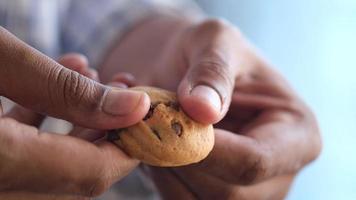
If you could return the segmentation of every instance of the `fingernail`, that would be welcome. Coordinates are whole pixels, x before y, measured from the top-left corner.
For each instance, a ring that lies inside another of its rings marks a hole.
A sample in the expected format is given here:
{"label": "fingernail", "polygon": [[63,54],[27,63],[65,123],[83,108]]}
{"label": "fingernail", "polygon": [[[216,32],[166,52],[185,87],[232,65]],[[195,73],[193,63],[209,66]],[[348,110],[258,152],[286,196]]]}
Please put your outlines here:
{"label": "fingernail", "polygon": [[99,81],[99,76],[97,71],[92,69],[89,69],[87,73],[89,78],[90,78],[96,81]]}
{"label": "fingernail", "polygon": [[143,100],[147,94],[146,94],[142,92],[132,91],[123,89],[119,89],[111,88],[107,94],[104,100],[103,105],[103,111],[109,114],[114,115],[127,115],[133,112],[140,104]]}
{"label": "fingernail", "polygon": [[124,83],[120,82],[110,82],[112,83],[108,83],[108,85],[114,87],[121,88],[125,89],[129,87]]}
{"label": "fingernail", "polygon": [[220,111],[222,106],[221,105],[221,100],[219,94],[212,88],[205,85],[199,85],[195,87],[194,87],[190,94],[190,95],[201,99],[209,103],[216,111]]}

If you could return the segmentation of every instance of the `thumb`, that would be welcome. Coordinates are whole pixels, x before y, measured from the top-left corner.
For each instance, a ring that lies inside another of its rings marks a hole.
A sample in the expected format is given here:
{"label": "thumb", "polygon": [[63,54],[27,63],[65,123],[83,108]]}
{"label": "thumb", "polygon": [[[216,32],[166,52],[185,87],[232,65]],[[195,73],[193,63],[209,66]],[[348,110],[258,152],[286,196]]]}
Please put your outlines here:
{"label": "thumb", "polygon": [[67,120],[86,127],[103,129],[118,128],[131,125],[144,117],[149,108],[149,98],[147,94],[139,92],[109,87],[87,78],[74,71],[70,70],[66,68],[22,42],[4,29],[0,27],[0,95],[5,96],[26,107],[49,115]]}
{"label": "thumb", "polygon": [[222,119],[226,113],[230,104],[232,94],[234,87],[234,82],[237,71],[236,52],[235,48],[231,43],[232,34],[230,30],[226,28],[227,25],[217,20],[209,20],[191,29],[185,41],[184,54],[187,59],[188,69],[178,88],[178,98],[185,112],[194,119],[203,123],[215,123]]}

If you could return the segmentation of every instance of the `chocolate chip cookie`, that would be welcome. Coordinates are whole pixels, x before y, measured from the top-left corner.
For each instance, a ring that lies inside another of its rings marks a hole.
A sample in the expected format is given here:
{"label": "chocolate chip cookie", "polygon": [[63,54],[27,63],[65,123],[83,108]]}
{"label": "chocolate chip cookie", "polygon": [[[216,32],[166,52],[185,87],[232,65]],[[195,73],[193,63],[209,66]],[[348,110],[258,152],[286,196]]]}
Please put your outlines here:
{"label": "chocolate chip cookie", "polygon": [[145,92],[150,96],[151,102],[151,106],[149,111],[143,120],[132,126],[127,128],[117,130],[109,136],[113,141],[117,144],[127,153],[131,156],[136,158],[147,164],[155,166],[180,166],[198,162],[205,158],[213,148],[214,142],[214,134],[212,125],[205,125],[197,122],[188,117],[179,106],[175,93],[161,89],[150,87],[135,87],[131,89]]}

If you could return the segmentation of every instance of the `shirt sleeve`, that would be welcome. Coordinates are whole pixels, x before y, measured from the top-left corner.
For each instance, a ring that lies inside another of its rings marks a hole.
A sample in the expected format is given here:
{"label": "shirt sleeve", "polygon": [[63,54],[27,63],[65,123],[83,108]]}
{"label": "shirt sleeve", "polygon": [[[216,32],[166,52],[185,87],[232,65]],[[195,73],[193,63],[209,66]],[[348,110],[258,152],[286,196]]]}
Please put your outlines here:
{"label": "shirt sleeve", "polygon": [[78,52],[82,53],[88,57],[91,67],[96,68],[102,61],[104,57],[113,44],[117,40],[138,23],[154,14],[158,12],[175,12],[184,15],[193,15],[198,16],[202,13],[196,4],[188,0],[128,0],[107,0],[103,1],[91,0],[73,0],[68,3],[67,8],[61,14],[61,35],[60,39],[61,47],[61,53],[74,52]]}

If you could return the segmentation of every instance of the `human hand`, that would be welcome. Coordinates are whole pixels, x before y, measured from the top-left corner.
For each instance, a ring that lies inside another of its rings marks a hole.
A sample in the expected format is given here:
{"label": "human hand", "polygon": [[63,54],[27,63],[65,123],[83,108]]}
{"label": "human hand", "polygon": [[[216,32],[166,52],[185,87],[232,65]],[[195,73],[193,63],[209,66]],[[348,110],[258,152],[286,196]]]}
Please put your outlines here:
{"label": "human hand", "polygon": [[[186,45],[181,48],[187,51],[180,55],[187,58],[188,65],[183,78],[178,87],[178,95],[184,110],[195,119],[204,122],[214,122],[222,119],[216,126],[215,132],[216,140],[215,146],[209,157],[200,163],[186,167],[171,169],[152,169],[152,175],[164,197],[168,199],[190,199],[187,197],[195,197],[199,199],[214,199],[218,198],[227,199],[283,199],[287,192],[296,173],[305,165],[316,158],[320,151],[320,137],[315,118],[306,105],[302,102],[279,74],[273,70],[267,62],[257,55],[256,51],[246,42],[237,29],[228,24],[217,21],[210,21],[192,28],[182,43]],[[190,90],[198,85],[204,85],[212,88],[208,93],[206,89],[196,93]],[[220,98],[214,97],[211,91],[215,91]],[[219,107],[221,99],[221,109],[213,109]],[[212,100],[214,103],[205,103]],[[227,110],[227,115],[223,117]]]}
{"label": "human hand", "polygon": [[[30,125],[39,125],[41,117],[21,113],[11,112],[16,120],[12,119],[7,116],[0,118],[0,193],[4,194],[16,191],[57,195],[95,196],[105,191],[111,184],[124,176],[137,165],[137,161],[129,157],[112,144],[104,141],[99,141],[92,143],[74,137],[45,133]],[[62,66],[29,47],[4,30],[0,29],[0,84],[0,94],[11,99],[19,104],[43,114],[48,114],[88,127],[103,129],[119,128],[133,124],[144,117],[149,107],[149,99],[146,94],[116,89],[102,85]],[[20,122],[27,122],[29,125]]]}
{"label": "human hand", "polygon": [[[287,192],[295,174],[308,163],[315,159],[319,153],[321,148],[320,136],[315,118],[310,110],[299,98],[288,85],[286,81],[270,66],[244,38],[238,29],[227,23],[217,20],[209,20],[199,23],[177,22],[176,29],[165,44],[157,57],[151,55],[149,59],[141,61],[148,70],[123,68],[138,77],[137,84],[148,84],[173,90],[177,90],[179,101],[184,111],[194,119],[203,123],[217,123],[215,131],[216,142],[214,149],[208,157],[200,163],[189,166],[169,169],[159,168],[152,168],[148,170],[164,199],[171,199],[282,199]],[[127,48],[135,36],[128,35],[121,45]],[[131,65],[127,61],[126,66],[139,66],[136,59]],[[118,47],[117,53],[123,52]],[[167,24],[166,20],[160,24]],[[173,19],[168,23],[174,23]]]}
{"label": "human hand", "polygon": [[8,98],[25,107],[38,112],[43,113],[72,122],[76,124],[92,128],[101,129],[108,129],[128,126],[134,124],[144,116],[149,108],[149,97],[144,93],[108,87],[83,76],[76,72],[67,69],[20,41],[4,29],[0,27],[0,51],[1,55],[0,62],[1,66],[0,71],[0,94]]}

